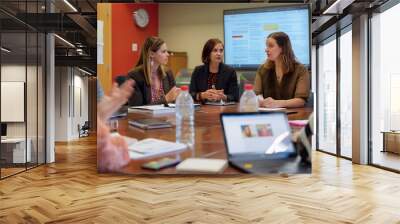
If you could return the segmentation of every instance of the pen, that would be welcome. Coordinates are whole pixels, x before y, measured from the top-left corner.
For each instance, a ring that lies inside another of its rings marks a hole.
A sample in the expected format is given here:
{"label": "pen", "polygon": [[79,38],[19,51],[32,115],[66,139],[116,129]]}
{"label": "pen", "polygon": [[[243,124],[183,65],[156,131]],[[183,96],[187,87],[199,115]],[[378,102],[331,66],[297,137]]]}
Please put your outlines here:
{"label": "pen", "polygon": [[165,97],[165,94],[164,96],[163,103],[164,107],[169,107],[169,106]]}
{"label": "pen", "polygon": [[168,103],[165,101],[163,103],[164,107],[169,107]]}
{"label": "pen", "polygon": [[299,112],[295,111],[286,111],[286,114],[290,115],[288,114],[295,114]]}

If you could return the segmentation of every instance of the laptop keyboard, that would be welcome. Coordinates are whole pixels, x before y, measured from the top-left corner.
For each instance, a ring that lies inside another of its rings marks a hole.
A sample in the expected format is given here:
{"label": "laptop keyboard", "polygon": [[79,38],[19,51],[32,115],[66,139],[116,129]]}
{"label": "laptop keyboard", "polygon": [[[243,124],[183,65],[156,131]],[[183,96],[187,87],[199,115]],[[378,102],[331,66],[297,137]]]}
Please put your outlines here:
{"label": "laptop keyboard", "polygon": [[[232,157],[231,158],[236,161],[255,161],[264,160],[262,161],[269,160],[288,160],[290,157],[289,158],[287,154],[268,154],[270,155],[265,154],[262,154],[258,155],[240,155]],[[294,156],[293,158],[295,158]]]}

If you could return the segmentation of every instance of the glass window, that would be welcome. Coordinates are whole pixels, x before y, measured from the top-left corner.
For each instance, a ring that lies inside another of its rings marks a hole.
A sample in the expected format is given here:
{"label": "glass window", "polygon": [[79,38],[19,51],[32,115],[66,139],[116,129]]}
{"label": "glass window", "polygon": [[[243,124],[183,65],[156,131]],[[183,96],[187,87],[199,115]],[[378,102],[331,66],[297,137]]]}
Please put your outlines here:
{"label": "glass window", "polygon": [[27,108],[26,106],[27,114],[27,141],[29,145],[30,151],[30,158],[27,164],[27,168],[33,167],[37,165],[37,150],[38,146],[37,137],[37,121],[37,107],[38,103],[37,100],[38,94],[37,96],[38,87],[37,89],[38,73],[38,65],[37,67],[38,59],[38,47],[37,49],[38,41],[38,36],[36,32],[27,32],[27,46],[28,52],[26,89],[27,93],[26,96],[26,100]]}
{"label": "glass window", "polygon": [[[28,26],[19,20],[7,14],[0,12],[0,41],[1,53],[0,62],[1,74],[0,78],[1,84],[1,104],[0,108],[1,112],[2,136],[0,147],[0,178],[6,177],[36,166],[45,162],[45,66],[44,68],[46,58],[45,47],[45,35],[31,26]],[[31,2],[21,1],[17,2],[9,1],[0,3],[0,7],[8,7],[17,11],[21,17],[25,12],[32,13],[38,13],[43,11],[44,1],[37,1]],[[33,16],[33,20],[39,18]]]}
{"label": "glass window", "polygon": [[[313,95],[312,100],[313,100],[312,105],[313,103],[313,109],[315,108],[316,102],[316,88],[317,90],[316,84],[317,86],[316,82],[317,78],[316,79],[317,74],[316,67],[317,63],[316,59],[317,51],[316,45],[312,45],[311,58],[312,61],[311,62],[312,67],[311,72],[311,91]],[[314,133],[312,136],[312,149],[315,150],[316,148],[316,134]],[[314,126],[313,128],[314,132],[315,132],[316,128],[315,129],[316,123],[315,124],[316,117],[314,114],[314,123],[313,121]]]}
{"label": "glass window", "polygon": [[6,131],[2,135],[1,146],[1,176],[4,177],[26,170],[25,166],[27,160],[30,161],[30,144],[26,140],[26,124],[25,113],[26,107],[25,102],[26,80],[27,69],[26,60],[26,32],[3,32],[1,35],[1,45],[2,49],[7,49],[7,51],[1,49],[1,104],[0,108],[1,112],[1,122]]}
{"label": "glass window", "polygon": [[336,154],[336,91],[336,36],[332,36],[326,42],[319,45],[318,50],[318,98],[317,107],[318,105],[318,117],[317,121],[318,125],[318,130],[317,149]]}
{"label": "glass window", "polygon": [[37,145],[38,154],[37,161],[39,165],[45,163],[45,125],[45,86],[46,88],[45,81],[45,64],[46,56],[45,47],[46,43],[45,34],[39,32],[38,39],[39,37],[38,44],[38,75],[37,79],[38,85],[37,87],[38,91],[38,120],[37,126],[38,124],[38,147]]}
{"label": "glass window", "polygon": [[340,123],[340,128],[341,132],[340,143],[341,143],[340,150],[341,156],[352,158],[352,35],[351,26],[344,30],[340,38]]}
{"label": "glass window", "polygon": [[399,59],[400,45],[397,43],[400,38],[400,32],[394,27],[398,27],[398,21],[400,21],[400,3],[380,14],[374,15],[371,20],[372,37],[371,38],[372,43],[371,56],[372,62],[371,87],[372,96],[370,100],[371,106],[371,119],[372,123],[371,127],[372,147],[372,163],[378,165],[397,170],[400,170],[400,102],[399,98],[400,94],[400,72]]}

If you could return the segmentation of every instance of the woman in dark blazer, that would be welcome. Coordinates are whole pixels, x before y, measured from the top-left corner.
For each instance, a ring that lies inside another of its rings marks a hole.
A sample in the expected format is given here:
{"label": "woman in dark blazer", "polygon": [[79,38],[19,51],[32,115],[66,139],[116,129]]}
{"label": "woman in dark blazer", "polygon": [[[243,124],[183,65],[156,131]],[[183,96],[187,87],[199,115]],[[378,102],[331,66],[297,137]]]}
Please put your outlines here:
{"label": "woman in dark blazer", "polygon": [[222,62],[224,48],[222,42],[218,39],[210,39],[204,44],[202,55],[202,60],[204,64],[196,67],[192,74],[190,86],[190,92],[194,100],[202,102],[209,101],[239,101],[239,93],[237,76],[235,70]]}
{"label": "woman in dark blazer", "polygon": [[165,42],[161,38],[155,37],[148,37],[145,41],[139,60],[135,68],[128,73],[128,77],[135,80],[134,93],[130,98],[128,102],[130,106],[137,106],[151,104],[160,104],[174,102],[181,89],[176,88],[173,74],[170,70],[166,71],[164,67],[167,64],[169,56]]}

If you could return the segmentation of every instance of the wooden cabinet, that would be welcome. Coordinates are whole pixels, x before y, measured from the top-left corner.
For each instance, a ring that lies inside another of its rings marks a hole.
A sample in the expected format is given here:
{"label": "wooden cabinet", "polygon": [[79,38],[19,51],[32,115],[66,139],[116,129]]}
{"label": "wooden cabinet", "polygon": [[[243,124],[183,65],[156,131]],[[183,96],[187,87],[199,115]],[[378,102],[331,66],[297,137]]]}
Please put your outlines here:
{"label": "wooden cabinet", "polygon": [[400,154],[400,132],[396,131],[392,131],[388,132],[382,132],[383,134],[383,152],[390,152]]}
{"label": "wooden cabinet", "polygon": [[168,62],[168,66],[172,71],[174,75],[175,78],[177,74],[181,69],[186,68],[187,68],[188,64],[187,59],[187,53],[185,52],[169,52],[170,54]]}

